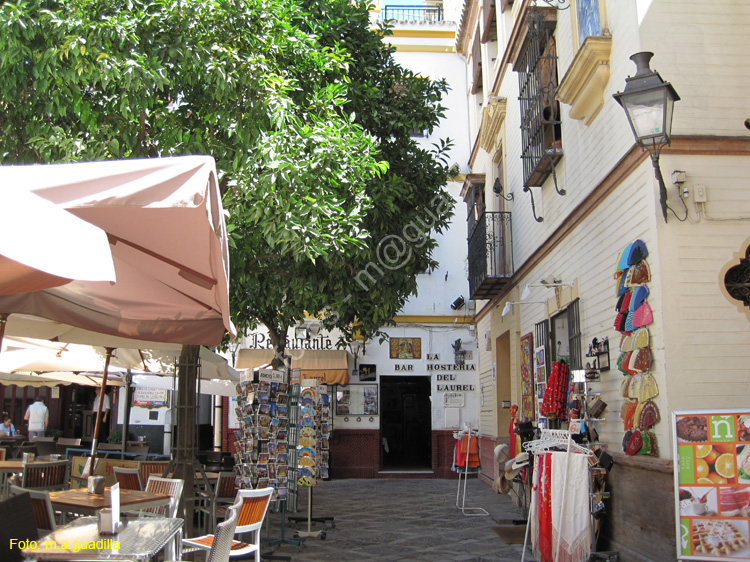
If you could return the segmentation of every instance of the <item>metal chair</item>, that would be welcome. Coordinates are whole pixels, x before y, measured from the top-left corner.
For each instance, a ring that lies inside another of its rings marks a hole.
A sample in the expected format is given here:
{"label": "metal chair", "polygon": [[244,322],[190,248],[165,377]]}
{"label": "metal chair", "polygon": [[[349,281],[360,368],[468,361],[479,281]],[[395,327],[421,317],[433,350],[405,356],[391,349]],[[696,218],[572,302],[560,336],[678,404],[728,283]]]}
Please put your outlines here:
{"label": "metal chair", "polygon": [[[260,532],[274,489],[270,487],[261,489],[243,489],[238,491],[236,501],[228,510],[238,510],[238,519],[235,534],[240,535],[247,533],[254,533],[252,542],[244,542],[233,540],[230,552],[231,557],[240,556],[244,557],[253,553],[256,562],[260,562]],[[200,537],[184,539],[182,544],[205,550],[211,550],[216,539],[215,535],[205,535]]]}
{"label": "metal chair", "polygon": [[150,515],[163,516],[173,518],[177,517],[177,511],[181,497],[184,481],[180,479],[163,478],[151,475],[148,480],[146,486],[145,491],[154,493],[167,494],[172,498],[169,504],[165,506],[159,506],[140,510],[141,515]]}
{"label": "metal chair", "polygon": [[210,528],[215,528],[217,524],[218,519],[225,517],[227,508],[235,502],[237,491],[235,485],[236,475],[232,472],[220,472],[213,490],[213,494],[209,499],[209,505],[201,507],[199,511],[209,515],[210,517]]}
{"label": "metal chair", "polygon": [[21,487],[27,489],[40,489],[50,491],[67,489],[69,483],[70,471],[70,461],[56,461],[52,462],[47,462],[28,464],[23,465],[23,472],[21,482]]}
{"label": "metal chair", "polygon": [[113,466],[113,472],[117,481],[122,489],[139,490],[143,490],[142,483],[140,477],[140,472],[138,468],[129,468]]}
{"label": "metal chair", "polygon": [[15,457],[20,459],[23,455],[23,453],[32,453],[37,456],[38,452],[37,445],[31,442],[24,442],[15,450]]}
{"label": "metal chair", "polygon": [[170,461],[139,461],[139,466],[141,482],[148,482],[149,476],[154,475],[161,477],[164,477]]}
{"label": "metal chair", "polygon": [[[231,554],[233,539],[238,521],[239,511],[235,506],[230,506],[227,510],[227,518],[216,526],[215,531],[210,540],[211,542],[205,562],[227,562]],[[183,544],[187,543],[184,539]]]}
{"label": "metal chair", "polygon": [[3,562],[23,562],[27,558],[22,554],[19,542],[23,540],[37,540],[39,536],[29,493],[10,497],[0,503],[0,551],[3,557]]}
{"label": "metal chair", "polygon": [[62,438],[62,437],[57,440],[56,447],[56,453],[61,455],[64,457],[66,456],[68,448],[77,448],[81,446],[81,438]]}
{"label": "metal chair", "polygon": [[14,496],[26,493],[30,494],[32,507],[39,535],[41,537],[56,529],[56,522],[52,506],[49,495],[49,492],[41,490],[31,490],[12,485],[10,487],[10,495]]}

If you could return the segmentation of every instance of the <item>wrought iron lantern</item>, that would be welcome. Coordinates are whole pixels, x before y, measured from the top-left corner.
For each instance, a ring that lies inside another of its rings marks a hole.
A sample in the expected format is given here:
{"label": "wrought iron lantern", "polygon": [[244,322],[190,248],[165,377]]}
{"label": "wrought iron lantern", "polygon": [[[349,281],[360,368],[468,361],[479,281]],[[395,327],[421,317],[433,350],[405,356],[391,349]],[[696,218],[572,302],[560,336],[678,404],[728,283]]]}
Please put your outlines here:
{"label": "wrought iron lantern", "polygon": [[624,90],[613,95],[615,99],[624,109],[636,141],[650,155],[660,189],[660,201],[665,223],[667,219],[667,196],[666,189],[659,165],[659,157],[662,148],[671,143],[671,131],[674,102],[681,99],[671,84],[664,81],[658,73],[649,67],[653,52],[640,52],[629,57],[637,66],[635,75],[626,79],[626,86]]}

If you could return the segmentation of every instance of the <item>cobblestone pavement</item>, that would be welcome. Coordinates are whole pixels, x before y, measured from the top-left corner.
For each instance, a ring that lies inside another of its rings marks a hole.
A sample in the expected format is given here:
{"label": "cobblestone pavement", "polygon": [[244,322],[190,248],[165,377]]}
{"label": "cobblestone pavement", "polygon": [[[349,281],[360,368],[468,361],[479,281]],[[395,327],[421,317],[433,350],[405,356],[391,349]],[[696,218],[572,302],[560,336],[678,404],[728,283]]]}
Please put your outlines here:
{"label": "cobblestone pavement", "polygon": [[[290,557],[293,562],[403,561],[408,562],[518,562],[522,559],[522,544],[507,544],[493,531],[493,527],[520,519],[523,513],[505,495],[495,493],[489,486],[472,478],[466,484],[465,508],[485,508],[490,516],[465,516],[456,506],[458,480],[414,479],[347,479],[322,482],[314,489],[313,517],[333,516],[333,523],[314,523],[310,529],[315,532],[325,530],[325,539],[310,535],[301,546],[282,544],[263,548],[264,560],[272,560],[276,557]],[[263,539],[281,537],[281,514],[269,512],[262,534]],[[307,520],[286,525],[284,538],[293,538],[297,530],[308,531]],[[297,513],[286,515],[294,517],[306,516],[308,491],[301,488]],[[525,560],[531,562],[536,560],[527,549]]]}

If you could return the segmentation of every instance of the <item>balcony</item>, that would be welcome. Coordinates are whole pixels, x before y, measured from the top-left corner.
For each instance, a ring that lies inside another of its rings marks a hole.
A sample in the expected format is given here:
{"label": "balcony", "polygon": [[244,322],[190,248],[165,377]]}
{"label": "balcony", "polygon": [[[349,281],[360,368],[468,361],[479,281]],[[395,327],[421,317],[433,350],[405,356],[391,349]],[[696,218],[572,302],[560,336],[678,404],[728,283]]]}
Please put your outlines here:
{"label": "balcony", "polygon": [[430,6],[411,6],[385,5],[381,13],[381,20],[391,20],[399,22],[410,22],[437,23],[443,21],[443,10],[442,5]]}
{"label": "balcony", "polygon": [[473,300],[488,299],[496,295],[508,284],[513,273],[511,222],[511,212],[484,212],[481,218],[471,225],[468,240],[469,272],[470,298]]}

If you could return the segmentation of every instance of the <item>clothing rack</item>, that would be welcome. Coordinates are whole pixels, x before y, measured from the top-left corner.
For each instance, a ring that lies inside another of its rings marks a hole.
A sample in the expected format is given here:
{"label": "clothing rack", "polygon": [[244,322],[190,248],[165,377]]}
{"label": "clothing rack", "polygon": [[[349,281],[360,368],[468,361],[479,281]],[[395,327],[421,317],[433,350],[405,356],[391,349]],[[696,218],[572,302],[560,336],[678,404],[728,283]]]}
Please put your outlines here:
{"label": "clothing rack", "polygon": [[[470,424],[466,424],[465,429],[454,433],[454,438],[458,440],[462,445],[461,452],[463,452],[464,442],[466,451],[463,466],[460,466],[458,457],[455,462],[455,467],[459,475],[456,499],[456,508],[461,510],[463,516],[488,516],[489,512],[482,508],[477,508],[465,507],[466,493],[466,486],[469,473],[479,473],[479,440],[480,434],[472,429]],[[475,443],[476,457],[476,463],[472,462],[470,453],[474,445]],[[461,482],[463,474],[463,494],[461,495]],[[461,505],[459,507],[459,497],[461,497]]]}
{"label": "clothing rack", "polygon": [[[582,446],[572,440],[572,436],[570,432],[566,430],[541,429],[540,439],[529,441],[523,444],[523,448],[531,454],[536,455],[555,450],[560,450],[564,448],[566,453],[566,461],[564,477],[564,481],[567,481],[568,475],[569,459],[572,452],[586,455],[591,457],[595,456],[592,450]],[[527,523],[523,547],[523,552],[521,562],[524,562],[532,514],[530,513],[527,519]],[[562,533],[558,532],[557,539],[553,552],[555,559],[559,557],[560,542]],[[558,514],[557,529],[561,529],[563,510],[559,510]],[[564,506],[566,497],[567,487],[563,489],[562,503]],[[592,537],[595,536],[595,530],[593,524],[593,518],[591,518],[591,527]],[[591,489],[589,496],[591,499]]]}

